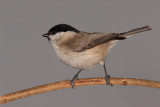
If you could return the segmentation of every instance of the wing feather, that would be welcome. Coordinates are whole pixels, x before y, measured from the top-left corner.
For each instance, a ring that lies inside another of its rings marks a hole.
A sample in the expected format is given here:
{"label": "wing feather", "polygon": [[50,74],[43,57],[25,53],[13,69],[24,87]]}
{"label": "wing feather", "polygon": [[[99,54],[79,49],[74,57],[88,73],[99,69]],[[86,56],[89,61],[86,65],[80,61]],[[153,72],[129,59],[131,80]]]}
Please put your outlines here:
{"label": "wing feather", "polygon": [[112,40],[123,40],[127,38],[125,37],[131,36],[131,35],[146,31],[153,30],[148,26],[143,26],[145,27],[137,28],[133,29],[127,32],[121,33],[91,33],[81,32],[77,33],[74,37],[70,42],[69,45],[69,49],[70,47],[72,51],[76,52],[80,52],[85,51],[85,50],[90,49],[96,46]]}
{"label": "wing feather", "polygon": [[109,34],[105,33],[86,33],[85,32],[75,35],[75,37],[72,41],[72,43],[70,40],[70,46],[68,46],[73,48],[71,48],[72,50],[72,51],[76,52],[80,52],[84,51],[88,49],[90,49],[96,46],[106,42],[112,40],[116,39],[119,35],[118,33],[107,33]]}

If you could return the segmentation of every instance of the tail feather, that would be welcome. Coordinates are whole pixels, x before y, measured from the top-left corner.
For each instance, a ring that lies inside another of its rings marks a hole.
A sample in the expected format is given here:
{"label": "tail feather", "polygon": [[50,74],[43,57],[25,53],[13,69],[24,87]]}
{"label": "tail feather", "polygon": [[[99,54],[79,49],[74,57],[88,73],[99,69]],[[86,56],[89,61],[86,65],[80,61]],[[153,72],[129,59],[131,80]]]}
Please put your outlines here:
{"label": "tail feather", "polygon": [[143,26],[145,27],[137,28],[133,29],[127,32],[121,33],[120,33],[118,37],[125,37],[126,38],[131,36],[135,34],[147,31],[151,30],[153,29],[148,26]]}

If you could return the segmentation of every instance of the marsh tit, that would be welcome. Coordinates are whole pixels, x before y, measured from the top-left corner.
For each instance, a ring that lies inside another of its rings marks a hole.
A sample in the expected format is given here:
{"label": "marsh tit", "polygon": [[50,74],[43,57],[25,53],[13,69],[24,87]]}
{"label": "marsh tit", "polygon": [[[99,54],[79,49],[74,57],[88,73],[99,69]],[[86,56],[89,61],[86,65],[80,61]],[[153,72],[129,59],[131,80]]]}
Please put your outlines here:
{"label": "marsh tit", "polygon": [[112,86],[112,84],[110,82],[110,77],[107,72],[105,64],[105,60],[111,48],[116,44],[118,40],[124,40],[129,37],[135,34],[146,31],[152,30],[149,26],[139,27],[141,28],[136,28],[126,32],[120,33],[98,33],[100,32],[92,33],[84,32],[77,29],[69,25],[65,24],[58,24],[50,29],[47,33],[42,35],[42,36],[47,38],[48,40],[53,46],[55,50],[57,55],[62,62],[72,67],[79,69],[79,70],[74,76],[71,81],[72,88],[74,88],[74,84],[76,79],[78,79],[78,74],[83,70],[90,69],[94,66],[99,63],[104,66],[106,84]]}

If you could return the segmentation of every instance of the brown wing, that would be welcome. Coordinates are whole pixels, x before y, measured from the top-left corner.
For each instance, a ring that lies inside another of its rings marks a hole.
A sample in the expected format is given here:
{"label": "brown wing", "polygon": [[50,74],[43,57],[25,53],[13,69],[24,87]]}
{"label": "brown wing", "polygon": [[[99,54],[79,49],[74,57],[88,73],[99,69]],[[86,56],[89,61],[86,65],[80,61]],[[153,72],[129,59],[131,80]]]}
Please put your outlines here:
{"label": "brown wing", "polygon": [[70,42],[69,44],[68,44],[72,51],[76,52],[80,52],[84,51],[88,49],[90,49],[98,45],[108,41],[113,40],[119,36],[118,32],[117,34],[115,33],[107,33],[109,34],[103,33],[88,33],[82,32],[76,35],[75,36]]}
{"label": "brown wing", "polygon": [[146,31],[153,30],[148,26],[144,26],[144,27],[133,29],[127,32],[121,33],[107,33],[109,34],[105,33],[91,33],[81,32],[74,36],[75,37],[71,39],[68,44],[67,44],[69,48],[71,48],[72,51],[76,52],[80,52],[84,51],[88,49],[90,49],[100,44],[107,42],[111,40],[122,40],[127,39],[125,38],[131,35]]}

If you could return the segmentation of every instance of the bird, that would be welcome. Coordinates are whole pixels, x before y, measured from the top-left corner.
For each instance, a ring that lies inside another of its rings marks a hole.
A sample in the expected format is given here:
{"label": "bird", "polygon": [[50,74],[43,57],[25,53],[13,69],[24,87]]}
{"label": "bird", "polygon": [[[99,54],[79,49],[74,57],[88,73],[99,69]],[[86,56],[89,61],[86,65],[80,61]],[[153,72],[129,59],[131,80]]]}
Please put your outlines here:
{"label": "bird", "polygon": [[48,32],[42,35],[42,36],[47,38],[48,40],[52,45],[58,57],[61,61],[67,65],[71,66],[71,67],[79,69],[78,71],[73,77],[70,82],[73,89],[74,89],[75,85],[75,82],[78,78],[79,73],[83,70],[92,69],[95,65],[100,64],[102,65],[104,69],[105,75],[106,84],[112,86],[113,86],[110,82],[110,76],[107,71],[105,63],[106,56],[107,56],[111,48],[116,45],[118,41],[127,39],[127,38],[132,36],[135,34],[143,32],[153,30],[148,25],[143,27],[133,29],[126,32],[120,33],[109,33],[93,32],[93,33],[81,31],[75,28],[70,25],[66,24],[60,24],[53,26]]}

